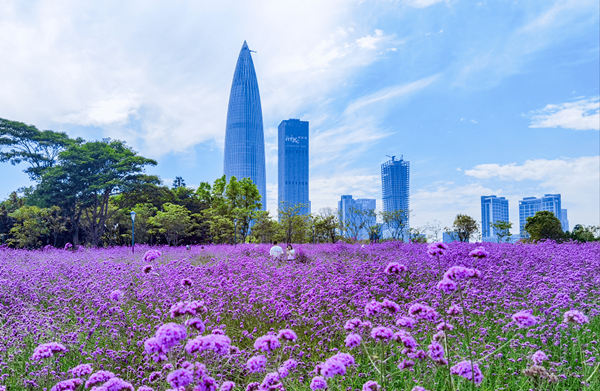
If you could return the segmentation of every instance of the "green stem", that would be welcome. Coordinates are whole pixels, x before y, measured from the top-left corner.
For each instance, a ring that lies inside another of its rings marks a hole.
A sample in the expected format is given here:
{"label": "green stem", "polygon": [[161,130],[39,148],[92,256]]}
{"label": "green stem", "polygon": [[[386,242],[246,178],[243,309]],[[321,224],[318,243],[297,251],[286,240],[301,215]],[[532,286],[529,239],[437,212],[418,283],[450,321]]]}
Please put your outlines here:
{"label": "green stem", "polygon": [[600,363],[597,365],[596,366],[594,370],[590,375],[585,381],[587,383],[589,383],[600,367]]}
{"label": "green stem", "polygon": [[472,351],[470,344],[471,344],[471,339],[467,322],[465,311],[464,299],[463,294],[461,289],[459,289],[460,294],[461,304],[463,309],[462,313],[463,317],[463,326],[466,336],[466,343],[469,355],[470,362],[471,366],[471,389],[473,390],[475,389],[474,368],[473,358]]}
{"label": "green stem", "polygon": [[361,341],[361,345],[373,367],[378,373],[381,373],[380,369],[377,366],[372,359],[364,343],[364,342]]}

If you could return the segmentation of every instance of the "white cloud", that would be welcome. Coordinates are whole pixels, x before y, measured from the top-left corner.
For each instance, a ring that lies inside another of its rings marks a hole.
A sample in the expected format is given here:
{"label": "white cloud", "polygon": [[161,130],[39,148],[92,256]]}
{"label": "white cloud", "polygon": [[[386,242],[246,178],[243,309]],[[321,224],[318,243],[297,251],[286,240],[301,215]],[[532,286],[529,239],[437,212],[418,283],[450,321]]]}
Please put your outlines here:
{"label": "white cloud", "polygon": [[447,1],[445,0],[404,0],[404,3],[409,6],[416,8],[425,8],[433,5],[439,3]]}
{"label": "white cloud", "polygon": [[379,103],[389,100],[409,95],[419,91],[427,87],[437,80],[440,74],[436,74],[409,83],[387,87],[366,96],[357,99],[349,104],[346,110],[346,113],[352,113],[372,104]]}
{"label": "white cloud", "polygon": [[535,111],[531,113],[531,119],[530,128],[563,128],[577,130],[600,130],[600,98],[598,97],[586,98],[575,101],[558,104],[548,104],[543,109]]}
{"label": "white cloud", "polygon": [[412,227],[422,227],[436,220],[440,221],[444,227],[450,227],[452,224],[457,214],[466,214],[477,220],[481,218],[480,201],[481,195],[492,194],[499,190],[490,188],[478,183],[462,184],[457,184],[453,182],[440,182],[415,190],[410,199],[411,221],[410,223]]}
{"label": "white cloud", "polygon": [[3,2],[0,18],[0,53],[11,53],[0,62],[0,116],[37,125],[41,128],[67,130],[80,126],[102,127],[102,136],[123,138],[145,154],[156,157],[166,153],[183,151],[198,143],[212,141],[221,144],[224,137],[227,101],[236,59],[244,38],[256,52],[253,56],[259,80],[265,126],[269,127],[283,119],[304,113],[318,118],[333,94],[360,70],[381,58],[391,46],[396,46],[395,37],[360,21],[352,12],[359,2],[338,1],[292,1],[280,2],[265,0],[250,3],[226,1],[216,3],[128,2],[88,2],[43,0],[26,6],[18,2]]}
{"label": "white cloud", "polygon": [[584,157],[565,159],[541,159],[529,160],[521,164],[512,163],[508,164],[482,164],[465,171],[466,175],[482,180],[502,180],[505,187],[515,182],[515,188],[511,193],[520,199],[526,196],[539,196],[545,193],[561,193],[563,208],[568,209],[571,227],[576,223],[600,225],[600,156],[588,156]]}

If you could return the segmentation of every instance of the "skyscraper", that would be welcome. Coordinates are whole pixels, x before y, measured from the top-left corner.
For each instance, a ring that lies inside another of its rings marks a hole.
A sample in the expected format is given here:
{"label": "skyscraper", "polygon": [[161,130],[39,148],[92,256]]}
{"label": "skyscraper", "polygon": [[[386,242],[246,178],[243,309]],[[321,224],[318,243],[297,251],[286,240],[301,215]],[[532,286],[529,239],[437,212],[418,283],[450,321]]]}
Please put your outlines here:
{"label": "skyscraper", "polygon": [[383,206],[383,213],[400,211],[402,220],[402,236],[405,240],[408,239],[409,225],[409,162],[404,160],[401,156],[400,160],[396,160],[392,155],[391,160],[384,162],[381,166],[382,194]]}
{"label": "skyscraper", "polygon": [[361,240],[369,238],[369,228],[376,224],[376,216],[375,212],[376,204],[376,199],[353,199],[351,195],[342,195],[338,205],[339,218],[343,229],[342,235],[348,238],[353,238]]}
{"label": "skyscraper", "polygon": [[[561,194],[545,194],[544,196],[539,198],[533,197],[526,197],[519,201],[519,216],[520,234],[521,238],[528,238],[529,234],[525,230],[525,226],[527,222],[527,217],[532,217],[539,211],[549,211],[553,213],[557,219],[561,220],[561,224],[564,231],[564,223],[562,219],[561,198]],[[566,215],[566,209],[565,211],[565,217]]]}
{"label": "skyscraper", "polygon": [[561,209],[561,218],[560,216],[561,225],[564,232],[569,231],[569,226],[567,209]]}
{"label": "skyscraper", "polygon": [[494,195],[489,196],[481,196],[482,233],[482,242],[497,241],[497,229],[492,226],[494,224],[501,221],[505,222],[509,222],[509,215],[508,200],[504,197],[497,197]]}
{"label": "skyscraper", "polygon": [[301,121],[297,119],[290,119],[280,122],[278,129],[278,208],[286,208],[301,205],[298,214],[310,215],[309,186],[309,123],[306,121]]}
{"label": "skyscraper", "polygon": [[250,178],[255,183],[261,196],[262,209],[266,210],[266,192],[264,138],[261,104],[257,79],[250,51],[245,40],[239,55],[234,73],[230,94],[227,117],[224,157],[224,173],[228,179],[234,175],[237,179]]}

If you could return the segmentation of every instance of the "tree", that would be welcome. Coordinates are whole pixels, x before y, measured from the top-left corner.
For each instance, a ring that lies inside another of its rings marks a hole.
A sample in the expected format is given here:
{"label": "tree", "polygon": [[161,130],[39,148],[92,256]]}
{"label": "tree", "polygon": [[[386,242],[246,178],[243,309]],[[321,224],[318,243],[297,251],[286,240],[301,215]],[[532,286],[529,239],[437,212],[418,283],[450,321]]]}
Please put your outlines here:
{"label": "tree", "polygon": [[570,239],[580,242],[585,242],[600,241],[600,227],[594,226],[584,226],[580,224],[577,224],[569,235]]}
{"label": "tree", "polygon": [[525,225],[525,229],[528,233],[530,237],[530,240],[536,242],[543,239],[549,239],[557,241],[565,238],[560,221],[551,211],[539,211],[533,217],[528,217]]}
{"label": "tree", "polygon": [[186,185],[185,182],[183,178],[179,176],[177,176],[174,180],[172,186],[173,189],[178,189],[176,188],[184,187],[185,189]]}
{"label": "tree", "polygon": [[17,221],[10,231],[11,238],[8,242],[12,245],[23,248],[35,248],[41,246],[49,233],[49,226],[47,218],[50,212],[49,209],[41,208],[34,206],[27,206],[26,204],[9,215]]}
{"label": "tree", "polygon": [[347,215],[344,223],[340,230],[347,235],[346,236],[355,240],[358,240],[363,230],[368,236],[369,232],[369,228],[376,222],[376,214],[374,210],[351,207],[350,206],[348,215]]}
{"label": "tree", "polygon": [[164,235],[168,245],[178,245],[181,237],[186,234],[191,225],[191,220],[190,213],[184,206],[169,203],[163,204],[163,211],[158,211],[155,216],[149,217],[149,221],[155,228],[157,232]]}
{"label": "tree", "polygon": [[10,215],[25,204],[25,199],[18,196],[17,192],[11,192],[7,200],[0,203],[0,243],[4,242],[8,239],[10,230],[14,225],[17,220]]}
{"label": "tree", "polygon": [[252,222],[262,207],[260,194],[257,187],[250,178],[244,178],[239,181],[232,175],[226,188],[225,193],[227,200],[228,208],[234,223],[234,244],[238,239],[243,243],[246,239]]}
{"label": "tree", "polygon": [[459,241],[464,242],[468,242],[473,234],[478,233],[478,225],[476,221],[471,217],[467,215],[462,214],[458,214],[455,219],[453,225],[454,231],[458,234]]}
{"label": "tree", "polygon": [[256,216],[252,228],[250,235],[252,241],[259,243],[268,243],[272,242],[274,237],[279,229],[277,221],[273,220],[270,216],[268,211],[259,211]]}
{"label": "tree", "polygon": [[391,237],[395,240],[402,240],[405,236],[407,228],[408,218],[407,211],[402,210],[398,209],[399,210],[387,211],[382,211],[381,214],[382,220],[387,229],[390,233]]}
{"label": "tree", "polygon": [[282,203],[278,211],[279,215],[281,234],[281,240],[288,244],[294,242],[306,242],[306,232],[308,225],[309,216],[301,214],[301,212],[307,205],[300,203],[292,205],[287,205]]}
{"label": "tree", "polygon": [[51,130],[39,131],[35,126],[27,125],[23,123],[0,118],[0,162],[9,162],[14,165],[24,162],[30,165],[25,171],[33,180],[39,180],[45,169],[54,166],[56,163],[60,152],[64,151],[69,146],[82,141],[81,139],[74,140],[69,138],[65,133],[50,131]]}
{"label": "tree", "polygon": [[511,222],[503,221],[498,221],[492,224],[492,226],[493,230],[497,237],[498,242],[500,243],[510,238],[510,229],[512,228],[512,224]]}
{"label": "tree", "polygon": [[369,239],[371,243],[373,243],[377,242],[381,239],[382,233],[382,225],[380,224],[375,224],[368,227]]}
{"label": "tree", "polygon": [[65,211],[73,237],[73,243],[78,245],[81,219],[85,220],[88,237],[92,245],[97,246],[105,228],[106,219],[111,215],[108,207],[111,196],[124,192],[143,183],[158,182],[158,178],[143,174],[143,170],[146,165],[156,165],[155,161],[138,155],[121,141],[108,141],[88,142],[81,144],[74,144],[59,154],[57,164],[44,170],[41,181],[36,190],[48,205],[58,205]]}
{"label": "tree", "polygon": [[325,208],[327,209],[323,209],[319,215],[314,216],[312,220],[315,233],[315,240],[318,242],[330,242],[335,243],[337,236],[337,230],[339,226],[339,222],[337,216],[330,208]]}

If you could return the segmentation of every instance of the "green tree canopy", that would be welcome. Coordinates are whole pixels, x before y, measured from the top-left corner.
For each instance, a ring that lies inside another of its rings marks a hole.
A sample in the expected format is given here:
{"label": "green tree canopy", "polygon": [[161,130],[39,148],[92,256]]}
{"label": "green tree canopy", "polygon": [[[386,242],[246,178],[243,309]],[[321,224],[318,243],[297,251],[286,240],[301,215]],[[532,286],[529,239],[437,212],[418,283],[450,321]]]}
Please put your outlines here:
{"label": "green tree canopy", "polygon": [[511,222],[503,221],[498,221],[494,223],[493,222],[492,227],[499,243],[505,241],[506,239],[507,241],[510,236],[510,229],[512,228],[512,224]]}
{"label": "green tree canopy", "polygon": [[476,221],[471,217],[467,215],[462,214],[458,214],[455,219],[453,225],[454,231],[458,234],[459,241],[464,242],[468,242],[473,235],[478,231],[478,225]]}
{"label": "green tree canopy", "polygon": [[564,239],[565,236],[559,219],[550,211],[539,211],[533,217],[528,217],[525,225],[525,229],[528,233],[531,241],[538,241],[544,239],[559,240]]}
{"label": "green tree canopy", "polygon": [[48,130],[42,131],[38,130],[35,126],[25,124],[20,122],[12,121],[0,118],[0,162],[9,162],[14,165],[22,163],[26,163],[30,166],[24,171],[29,175],[31,179],[39,180],[45,169],[54,166],[60,153],[73,144],[82,142],[81,139],[74,140],[69,138],[65,133]]}
{"label": "green tree canopy", "polygon": [[185,235],[190,228],[192,223],[189,210],[180,205],[167,203],[163,205],[163,210],[157,212],[155,216],[149,218],[149,222],[154,226],[157,232],[164,235],[169,245],[178,245],[181,237]]}
{"label": "green tree canopy", "polygon": [[110,197],[148,182],[157,182],[159,178],[146,176],[143,172],[145,165],[156,165],[155,161],[138,155],[121,141],[99,141],[72,145],[67,149],[59,154],[57,164],[44,170],[41,181],[37,190],[41,198],[49,205],[58,205],[65,211],[72,231],[74,244],[79,243],[79,231],[81,218],[85,219],[90,242],[97,246],[105,228],[105,223],[110,211],[108,207]]}

